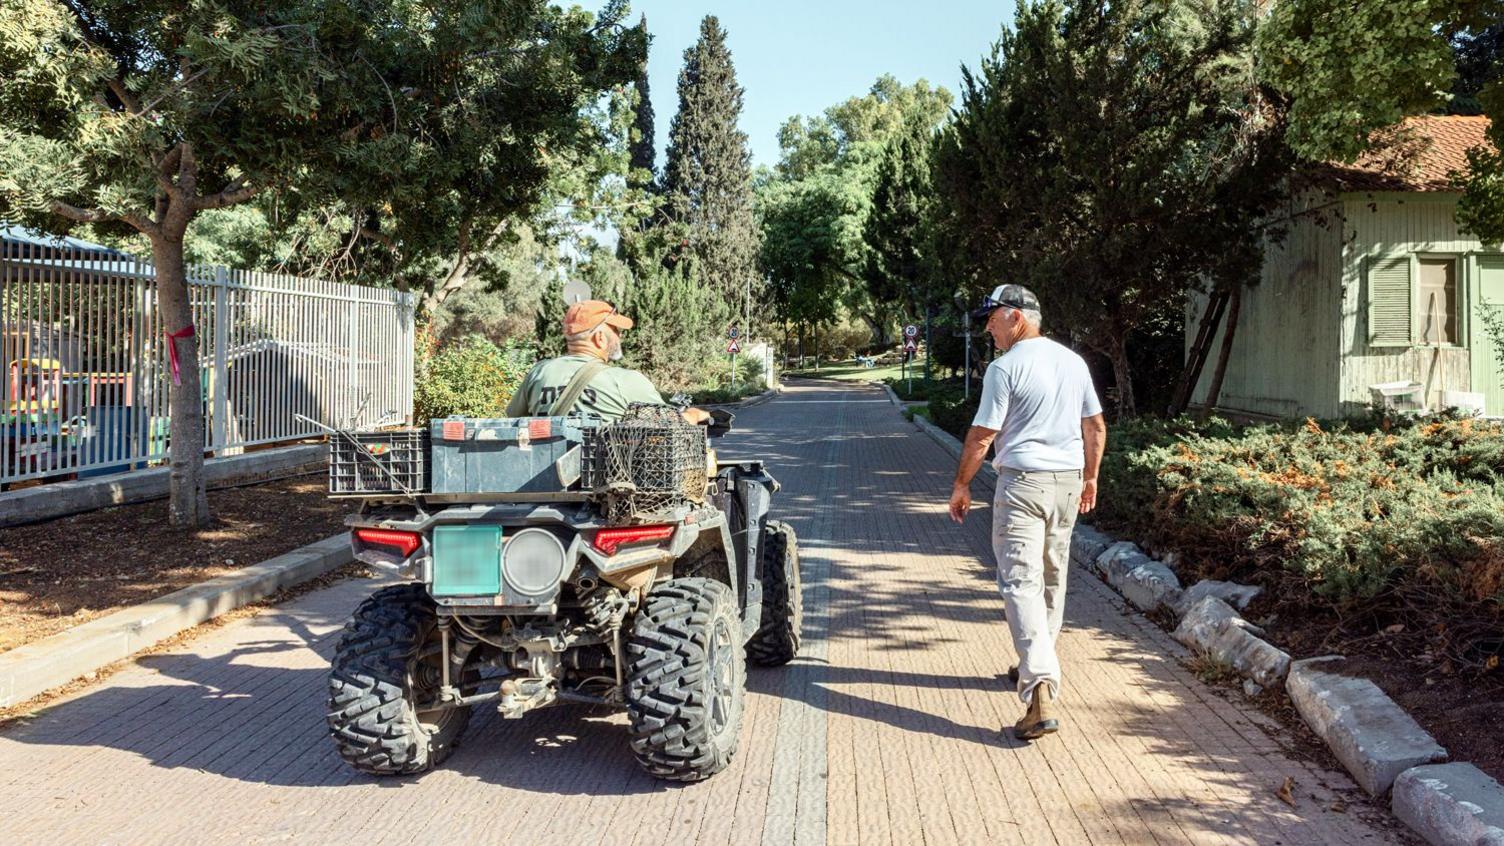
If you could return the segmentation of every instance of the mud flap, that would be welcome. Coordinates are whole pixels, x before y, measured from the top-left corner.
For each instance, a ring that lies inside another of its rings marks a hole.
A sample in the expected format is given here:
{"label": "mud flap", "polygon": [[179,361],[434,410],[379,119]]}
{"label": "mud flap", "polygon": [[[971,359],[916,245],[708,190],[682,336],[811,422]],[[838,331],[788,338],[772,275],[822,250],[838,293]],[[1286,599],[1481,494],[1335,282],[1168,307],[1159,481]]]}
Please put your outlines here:
{"label": "mud flap", "polygon": [[771,495],[778,487],[777,482],[758,464],[739,466],[732,470],[736,493],[744,515],[744,525],[738,528],[734,541],[738,555],[741,609],[744,640],[750,639],[759,628],[763,593],[758,564],[760,560],[763,535],[771,502]]}

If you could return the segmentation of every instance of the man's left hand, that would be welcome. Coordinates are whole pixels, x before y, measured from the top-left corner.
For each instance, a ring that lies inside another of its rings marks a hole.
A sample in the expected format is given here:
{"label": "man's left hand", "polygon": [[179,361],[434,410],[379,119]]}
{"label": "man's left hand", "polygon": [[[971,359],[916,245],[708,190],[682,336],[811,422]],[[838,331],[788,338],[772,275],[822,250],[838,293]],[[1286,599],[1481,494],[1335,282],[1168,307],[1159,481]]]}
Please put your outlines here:
{"label": "man's left hand", "polygon": [[1084,482],[1079,504],[1079,511],[1082,515],[1088,513],[1096,507],[1098,492],[1098,484],[1096,480],[1090,480]]}
{"label": "man's left hand", "polygon": [[949,503],[949,513],[954,522],[962,525],[971,503],[971,498],[969,485],[955,485]]}

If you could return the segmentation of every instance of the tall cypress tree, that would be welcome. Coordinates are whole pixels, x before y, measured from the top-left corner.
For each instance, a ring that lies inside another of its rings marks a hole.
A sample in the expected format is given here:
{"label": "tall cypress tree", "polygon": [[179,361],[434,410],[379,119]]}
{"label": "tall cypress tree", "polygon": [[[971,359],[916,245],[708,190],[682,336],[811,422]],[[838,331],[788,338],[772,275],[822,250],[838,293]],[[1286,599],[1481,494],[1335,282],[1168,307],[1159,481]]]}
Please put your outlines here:
{"label": "tall cypress tree", "polygon": [[[635,85],[638,96],[630,153],[631,178],[633,187],[641,189],[651,189],[656,181],[654,113],[650,97],[647,56],[645,51]],[[643,43],[649,44],[649,36],[645,14],[642,14],[639,26]]]}
{"label": "tall cypress tree", "polygon": [[686,52],[678,83],[679,105],[670,130],[665,182],[669,215],[685,228],[684,236],[698,260],[703,277],[738,313],[747,314],[760,296],[761,282],[755,265],[762,235],[755,221],[751,183],[751,157],[746,136],[737,125],[743,102],[743,89],[737,84],[725,33],[715,16],[704,17],[698,42]]}

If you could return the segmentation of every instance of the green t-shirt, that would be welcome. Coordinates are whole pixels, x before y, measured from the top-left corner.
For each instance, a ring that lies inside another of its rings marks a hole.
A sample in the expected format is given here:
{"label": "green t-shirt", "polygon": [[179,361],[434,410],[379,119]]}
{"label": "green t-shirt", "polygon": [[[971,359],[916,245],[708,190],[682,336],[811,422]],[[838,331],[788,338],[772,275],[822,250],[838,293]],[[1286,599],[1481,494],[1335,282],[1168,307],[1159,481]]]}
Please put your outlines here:
{"label": "green t-shirt", "polygon": [[[637,371],[618,367],[608,367],[593,378],[583,391],[571,412],[593,413],[607,420],[618,420],[632,403],[665,404],[662,397],[647,378]],[[589,355],[577,354],[544,360],[535,365],[524,378],[508,405],[506,412],[508,417],[547,416],[578,370],[587,363],[596,359]]]}

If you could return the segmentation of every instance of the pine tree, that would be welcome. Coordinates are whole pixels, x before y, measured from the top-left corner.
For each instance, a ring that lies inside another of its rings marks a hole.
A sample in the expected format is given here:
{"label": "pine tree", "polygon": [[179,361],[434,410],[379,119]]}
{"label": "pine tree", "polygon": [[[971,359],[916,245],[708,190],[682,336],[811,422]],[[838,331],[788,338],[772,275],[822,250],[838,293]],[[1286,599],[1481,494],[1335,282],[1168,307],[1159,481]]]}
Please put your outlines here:
{"label": "pine tree", "polygon": [[[629,181],[634,189],[651,190],[656,182],[654,113],[650,96],[647,56],[645,51],[635,85],[638,98],[632,132]],[[639,27],[643,44],[649,44],[649,38],[645,13],[641,18]]]}
{"label": "pine tree", "polygon": [[754,216],[750,156],[746,136],[737,125],[743,102],[743,89],[737,84],[725,33],[715,16],[707,16],[702,22],[700,40],[686,52],[678,83],[679,107],[671,126],[665,177],[668,213],[686,228],[686,236],[706,282],[738,312],[745,314],[760,297],[761,282],[756,267],[761,235]]}
{"label": "pine tree", "polygon": [[936,290],[938,271],[932,227],[935,211],[929,159],[933,127],[930,122],[910,118],[900,134],[888,144],[878,168],[871,209],[863,230],[863,239],[869,251],[863,274],[873,298],[879,302],[901,304],[912,317],[921,318],[947,296]]}

